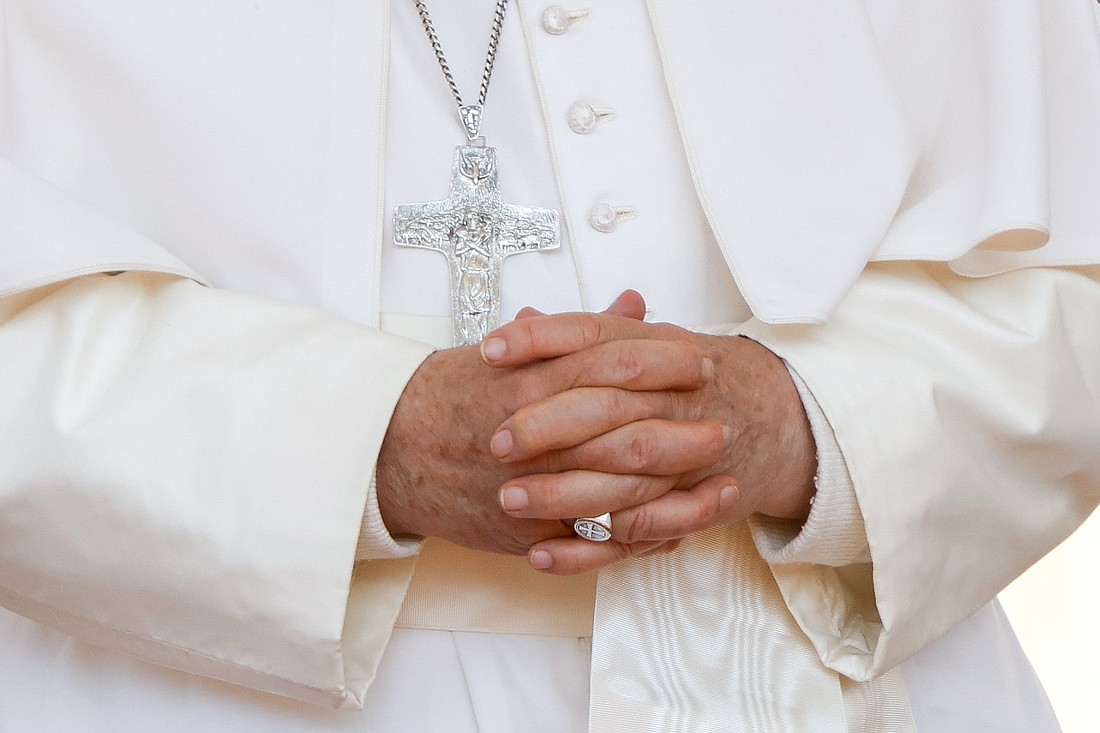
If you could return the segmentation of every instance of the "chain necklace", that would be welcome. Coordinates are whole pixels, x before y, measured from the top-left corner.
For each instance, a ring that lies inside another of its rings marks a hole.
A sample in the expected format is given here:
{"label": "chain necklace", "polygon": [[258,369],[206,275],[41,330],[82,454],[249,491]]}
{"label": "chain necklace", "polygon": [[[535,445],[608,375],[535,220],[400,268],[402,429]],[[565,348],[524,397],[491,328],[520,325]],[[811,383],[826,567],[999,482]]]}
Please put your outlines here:
{"label": "chain necklace", "polygon": [[415,0],[415,6],[434,53],[459,110],[459,117],[469,142],[456,148],[453,159],[450,197],[441,201],[397,206],[394,213],[394,241],[396,245],[440,251],[448,258],[451,280],[451,298],[454,345],[477,344],[500,320],[501,267],[504,257],[516,253],[554,249],[560,246],[559,214],[551,209],[520,206],[504,203],[498,182],[496,149],[486,145],[479,132],[486,97],[502,29],[507,0],[497,0],[477,104],[464,104],[423,0]]}
{"label": "chain necklace", "polygon": [[471,141],[477,138],[481,118],[494,65],[507,4],[507,0],[497,0],[478,97],[477,105],[465,105],[438,38],[425,3],[421,0],[415,0],[416,9],[452,95],[459,109],[461,120]]}

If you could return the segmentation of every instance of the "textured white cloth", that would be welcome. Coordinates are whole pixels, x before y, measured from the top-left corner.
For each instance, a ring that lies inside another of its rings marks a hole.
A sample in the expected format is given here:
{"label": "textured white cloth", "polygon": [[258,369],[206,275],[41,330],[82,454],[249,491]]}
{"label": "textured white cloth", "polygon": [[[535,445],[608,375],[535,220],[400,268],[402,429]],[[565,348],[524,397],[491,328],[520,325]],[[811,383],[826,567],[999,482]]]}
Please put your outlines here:
{"label": "textured white cloth", "polygon": [[[748,535],[693,538],[702,561],[666,578],[704,590],[683,595],[699,622],[685,627],[684,605],[638,606],[663,622],[655,636],[626,609],[601,605],[626,621],[601,643],[636,645],[675,630],[701,651],[691,663],[734,649],[702,684],[658,654],[659,672],[619,684],[628,709],[690,721],[678,692],[700,699],[705,725],[722,728],[757,687],[780,702],[792,691],[744,672],[734,696],[719,684],[739,650],[714,643],[715,612],[758,614],[789,640],[756,658],[788,656],[804,669],[825,663],[860,678],[884,671],[967,617],[1094,506],[1095,382],[1096,334],[1071,314],[1096,310],[1096,283],[1085,275],[1036,271],[965,283],[942,267],[876,266],[849,289],[869,257],[954,259],[985,236],[992,251],[1041,243],[1033,234],[1050,223],[1051,243],[1029,256],[1002,253],[999,264],[1079,261],[1097,241],[1071,177],[1056,177],[1050,222],[1038,157],[1085,179],[1097,142],[1088,134],[1097,86],[1079,89],[1016,73],[1040,44],[1052,64],[1072,56],[1092,79],[1096,38],[1085,3],[853,3],[794,14],[761,5],[651,2],[656,37],[641,4],[607,3],[574,32],[556,40],[537,31],[537,10],[519,2],[506,30],[528,43],[504,45],[491,98],[510,100],[515,115],[490,112],[485,129],[503,156],[532,173],[501,179],[510,201],[563,206],[568,245],[555,255],[518,257],[506,273],[505,312],[529,300],[546,309],[603,305],[625,285],[652,293],[658,319],[739,324],[748,314],[730,284],[735,274],[757,316],[738,328],[785,357],[820,403],[852,475],[874,566],[850,568],[876,588],[873,600],[828,566],[755,562]],[[436,198],[447,181],[454,113],[407,4],[159,3],[48,3],[11,1],[4,4],[5,57],[0,269],[5,293],[96,270],[140,269],[191,275],[258,299],[147,277],[91,278],[48,292],[5,300],[5,445],[0,544],[4,605],[112,648],[252,687],[350,708],[363,703],[409,579],[412,561],[362,562],[348,584],[373,458],[389,408],[428,347],[374,332],[381,301],[414,294],[428,316],[446,298],[438,262],[403,266],[384,243],[388,194],[406,201]],[[117,657],[79,645],[59,655],[57,636],[23,625],[7,642],[12,669],[114,670]],[[190,680],[148,707],[164,717],[190,696],[249,695],[249,704],[311,724],[293,705]],[[561,112],[582,94],[618,107],[616,126],[571,138]],[[585,229],[584,212],[599,199],[636,205],[640,216],[607,238]],[[702,567],[731,555],[746,570],[733,603],[714,609],[714,577]],[[832,725],[851,714],[847,684],[831,674]],[[606,665],[596,636],[597,683],[615,686],[633,665]],[[640,562],[609,573],[608,582],[641,594],[628,572],[649,572]],[[385,116],[411,102],[406,144]],[[769,327],[764,321],[818,321],[837,311],[825,329]],[[481,41],[471,42],[448,53],[480,57]],[[461,13],[444,4],[437,12],[440,28]],[[114,714],[74,711],[77,721]],[[253,450],[233,450],[239,432]],[[406,164],[383,166],[391,152]]]}
{"label": "textured white cloth", "polygon": [[[69,733],[101,733],[156,730],[165,733],[264,731],[275,733],[389,733],[400,730],[493,733],[527,732],[584,733],[587,728],[589,642],[583,639],[395,629],[362,712],[334,711],[295,701],[267,696],[107,652],[0,609],[0,625],[6,655],[0,660],[0,730],[63,730]],[[1020,675],[1021,660],[1000,610],[993,605],[899,668],[910,688],[925,691],[912,700],[914,718],[921,733],[1029,733],[1058,730],[1046,707],[1034,704],[1038,683]],[[883,730],[874,722],[852,718],[851,731]],[[974,705],[978,694],[987,704]]]}

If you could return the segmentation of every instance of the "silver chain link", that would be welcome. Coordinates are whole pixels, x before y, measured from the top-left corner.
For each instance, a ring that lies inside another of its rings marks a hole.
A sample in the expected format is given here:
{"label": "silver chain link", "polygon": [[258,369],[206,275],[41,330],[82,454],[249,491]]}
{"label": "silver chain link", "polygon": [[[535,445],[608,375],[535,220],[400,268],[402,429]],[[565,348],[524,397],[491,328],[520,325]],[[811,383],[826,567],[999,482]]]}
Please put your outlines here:
{"label": "silver chain link", "polygon": [[[417,11],[443,74],[454,98],[460,109],[465,106],[435,30],[433,26],[426,6],[423,0],[415,0]],[[497,0],[490,36],[484,69],[481,82],[477,104],[484,106],[502,29],[503,20],[508,0]]]}

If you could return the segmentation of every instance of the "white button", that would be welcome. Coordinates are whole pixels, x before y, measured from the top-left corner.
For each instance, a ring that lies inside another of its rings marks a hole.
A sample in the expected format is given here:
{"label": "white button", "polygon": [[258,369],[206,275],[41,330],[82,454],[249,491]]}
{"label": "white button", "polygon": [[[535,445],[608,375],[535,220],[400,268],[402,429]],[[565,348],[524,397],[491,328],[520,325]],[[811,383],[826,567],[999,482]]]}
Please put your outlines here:
{"label": "white button", "polygon": [[604,108],[597,109],[584,102],[575,102],[568,110],[567,118],[570,129],[577,134],[586,134],[592,131],[599,124],[612,118],[616,115],[613,110]]}
{"label": "white button", "polygon": [[616,207],[606,203],[598,203],[589,211],[588,221],[592,228],[603,233],[609,233],[613,231],[619,221],[635,216],[635,210],[629,207]]}
{"label": "white button", "polygon": [[589,16],[590,12],[586,9],[575,11],[568,11],[559,5],[554,5],[545,9],[541,19],[541,25],[546,32],[555,35],[564,34],[574,22]]}

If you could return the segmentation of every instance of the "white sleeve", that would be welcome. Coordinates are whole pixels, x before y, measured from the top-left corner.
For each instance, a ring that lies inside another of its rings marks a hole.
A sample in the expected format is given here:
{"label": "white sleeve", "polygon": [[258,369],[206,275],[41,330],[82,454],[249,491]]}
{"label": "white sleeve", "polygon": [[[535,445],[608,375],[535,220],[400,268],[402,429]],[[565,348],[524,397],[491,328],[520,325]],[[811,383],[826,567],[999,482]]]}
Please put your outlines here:
{"label": "white sleeve", "polygon": [[383,520],[377,499],[376,473],[372,472],[367,490],[364,514],[355,556],[357,561],[401,558],[413,556],[419,552],[423,544],[422,538],[398,537],[391,535]]}
{"label": "white sleeve", "polygon": [[[754,520],[754,534],[792,613],[827,665],[855,679],[866,679],[891,668],[976,611],[1029,566],[1069,535],[1100,501],[1100,337],[1095,314],[1100,312],[1100,268],[1023,270],[982,279],[965,279],[936,264],[893,263],[871,265],[830,323],[821,327],[784,327],[750,321],[741,331],[781,356],[804,383],[831,428],[859,504],[854,515],[843,490],[818,498],[805,529]],[[870,561],[863,554],[856,529],[862,520]],[[836,537],[829,537],[828,524],[836,520]]]}
{"label": "white sleeve", "polygon": [[832,429],[820,406],[801,378],[793,371],[789,370],[806,412],[816,446],[817,468],[814,479],[815,493],[807,520],[803,523],[763,516],[754,516],[749,519],[755,543],[763,559],[770,564],[806,563],[836,567],[871,563],[863,520],[849,472]]}
{"label": "white sleeve", "polygon": [[166,666],[327,705],[355,708],[372,678],[410,579],[412,559],[354,563],[374,463],[394,406],[411,375],[431,350],[428,346],[359,326],[316,309],[288,305],[212,289],[168,275],[129,273],[115,277],[90,276],[0,299],[0,521],[0,604],[74,635]]}
{"label": "white sleeve", "polygon": [[143,235],[0,155],[0,297],[25,291],[87,274],[131,270],[176,274],[200,282],[201,278],[175,256]]}

